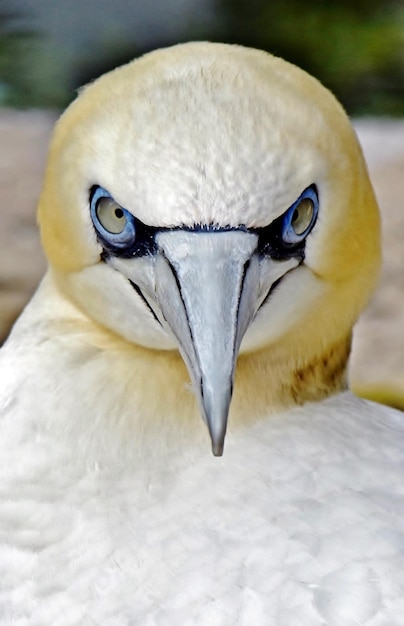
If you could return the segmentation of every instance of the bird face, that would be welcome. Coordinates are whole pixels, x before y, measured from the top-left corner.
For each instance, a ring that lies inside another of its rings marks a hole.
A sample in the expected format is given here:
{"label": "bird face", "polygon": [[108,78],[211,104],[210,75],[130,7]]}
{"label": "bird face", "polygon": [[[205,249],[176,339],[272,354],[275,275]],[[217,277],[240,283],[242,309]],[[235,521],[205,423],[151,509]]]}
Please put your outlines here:
{"label": "bird face", "polygon": [[298,69],[265,53],[236,47],[207,44],[190,44],[151,54],[105,76],[84,91],[61,119],[54,136],[39,213],[44,246],[53,270],[66,294],[95,320],[130,341],[154,349],[178,349],[187,365],[202,415],[209,428],[214,455],[222,454],[238,353],[265,350],[277,345],[295,345],[296,360],[306,351],[306,360],[318,355],[321,347],[346,337],[373,284],[378,260],[377,209],[358,144],[341,108],[324,88]]}

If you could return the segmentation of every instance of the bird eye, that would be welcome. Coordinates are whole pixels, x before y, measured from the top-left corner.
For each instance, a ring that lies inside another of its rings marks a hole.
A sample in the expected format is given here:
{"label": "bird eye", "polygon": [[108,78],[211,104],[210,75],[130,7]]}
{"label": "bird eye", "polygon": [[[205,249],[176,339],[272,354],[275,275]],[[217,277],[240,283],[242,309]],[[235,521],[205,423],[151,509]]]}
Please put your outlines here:
{"label": "bird eye", "polygon": [[95,187],[90,200],[90,210],[93,223],[99,238],[106,247],[111,248],[124,249],[134,244],[136,237],[136,228],[134,216],[128,211],[119,205],[106,190],[100,187]]}
{"label": "bird eye", "polygon": [[296,244],[302,241],[309,234],[315,223],[318,211],[318,196],[315,187],[311,186],[306,189],[292,206],[288,210],[283,217],[282,232],[282,240],[287,244]]}
{"label": "bird eye", "polygon": [[127,219],[123,210],[112,198],[103,197],[98,200],[95,209],[97,218],[105,230],[112,234],[119,234],[123,232],[127,223]]}

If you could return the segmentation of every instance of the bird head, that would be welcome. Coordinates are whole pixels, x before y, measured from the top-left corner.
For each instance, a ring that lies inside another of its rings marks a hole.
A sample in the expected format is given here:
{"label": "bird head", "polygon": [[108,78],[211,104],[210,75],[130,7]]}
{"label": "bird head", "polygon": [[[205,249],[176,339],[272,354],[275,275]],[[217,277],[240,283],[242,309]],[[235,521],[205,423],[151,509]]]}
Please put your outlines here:
{"label": "bird head", "polygon": [[341,106],[330,93],[313,78],[287,62],[260,51],[222,44],[194,43],[154,52],[103,76],[84,89],[60,119],[54,133],[39,210],[42,241],[51,268],[64,292],[93,320],[130,342],[154,350],[179,350],[188,369],[202,416],[209,428],[214,455],[222,454],[238,355],[266,355],[268,386],[277,378],[278,400],[291,403],[317,398],[343,386],[352,326],[374,287],[379,263],[379,227],[377,206],[357,139]]}

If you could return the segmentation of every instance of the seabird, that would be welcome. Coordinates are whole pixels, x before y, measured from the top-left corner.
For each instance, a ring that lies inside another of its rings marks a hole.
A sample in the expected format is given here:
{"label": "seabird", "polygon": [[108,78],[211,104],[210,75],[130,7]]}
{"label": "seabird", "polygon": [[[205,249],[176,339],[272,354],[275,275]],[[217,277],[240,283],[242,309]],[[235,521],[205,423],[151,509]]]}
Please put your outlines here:
{"label": "seabird", "polygon": [[325,88],[303,71],[265,52],[222,44],[192,43],[154,52],[101,77],[82,91],[55,126],[39,208],[39,225],[50,269],[0,352],[0,624],[10,626],[214,625],[233,626],[391,626],[402,623],[404,612],[404,421],[400,412],[357,398],[347,388],[347,366],[353,325],[369,299],[378,277],[380,254],[378,209],[358,141],[341,106]]}

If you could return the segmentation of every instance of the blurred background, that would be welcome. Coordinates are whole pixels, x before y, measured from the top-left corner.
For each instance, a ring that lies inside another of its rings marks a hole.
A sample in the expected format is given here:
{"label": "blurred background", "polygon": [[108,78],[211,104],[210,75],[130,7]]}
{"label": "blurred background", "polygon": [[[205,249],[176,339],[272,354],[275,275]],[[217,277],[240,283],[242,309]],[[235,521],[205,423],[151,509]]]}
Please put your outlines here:
{"label": "blurred background", "polygon": [[0,0],[0,189],[2,200],[0,211],[0,343],[5,340],[13,321],[33,291],[45,269],[35,223],[35,207],[40,189],[50,132],[59,112],[74,98],[78,88],[108,70],[154,48],[191,40],[223,41],[262,48],[293,62],[314,75],[336,94],[351,116],[364,150],[382,211],[385,261],[379,289],[371,305],[356,329],[351,371],[351,378],[355,388],[368,395],[404,406],[404,6],[404,0],[305,0],[207,0],[65,0],[59,3],[52,0]]}

